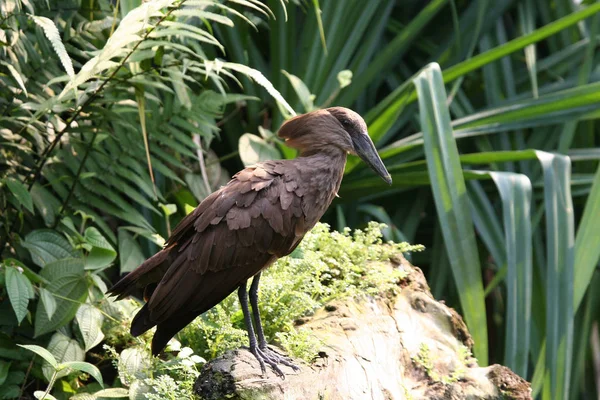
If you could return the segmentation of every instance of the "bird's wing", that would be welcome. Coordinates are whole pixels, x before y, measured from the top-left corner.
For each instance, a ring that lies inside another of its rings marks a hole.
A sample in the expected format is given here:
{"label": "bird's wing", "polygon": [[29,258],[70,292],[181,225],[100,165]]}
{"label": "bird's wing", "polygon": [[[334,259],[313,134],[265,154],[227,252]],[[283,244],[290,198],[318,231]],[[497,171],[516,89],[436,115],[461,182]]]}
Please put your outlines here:
{"label": "bird's wing", "polygon": [[191,309],[198,315],[214,306],[246,280],[253,276],[277,258],[288,254],[294,249],[306,232],[305,217],[302,206],[302,196],[297,193],[298,186],[295,182],[295,167],[291,163],[287,171],[280,162],[269,162],[242,170],[224,187],[210,196],[179,224],[167,242],[167,246],[172,246],[173,261],[150,298],[148,304],[148,315],[152,323],[159,324],[178,313],[189,313]]}

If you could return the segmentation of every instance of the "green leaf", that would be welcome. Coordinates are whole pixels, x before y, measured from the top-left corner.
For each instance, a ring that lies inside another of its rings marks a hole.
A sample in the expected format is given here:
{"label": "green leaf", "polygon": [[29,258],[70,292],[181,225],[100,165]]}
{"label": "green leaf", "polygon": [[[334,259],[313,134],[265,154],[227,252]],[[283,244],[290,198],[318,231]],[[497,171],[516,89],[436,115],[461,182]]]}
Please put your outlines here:
{"label": "green leaf", "polygon": [[279,152],[275,147],[256,135],[246,133],[240,137],[238,146],[240,157],[245,166],[253,165],[262,161],[277,159],[282,158]]}
{"label": "green leaf", "polygon": [[60,37],[59,32],[53,21],[45,17],[29,15],[35,22],[38,25],[42,28],[46,36],[51,43],[63,66],[69,77],[74,78],[75,75],[72,63],[70,58]]}
{"label": "green leaf", "polygon": [[161,208],[165,216],[167,216],[167,217],[176,213],[177,212],[177,208],[176,204],[166,204],[160,203],[159,205]]}
{"label": "green leaf", "polygon": [[48,364],[53,367],[57,367],[58,363],[52,353],[40,346],[34,345],[20,345],[20,344],[17,346],[24,348],[33,352],[41,357],[48,362]]}
{"label": "green leaf", "polygon": [[133,271],[138,266],[146,260],[137,241],[124,229],[119,228],[118,233],[120,272],[121,274]]}
{"label": "green leaf", "polygon": [[42,371],[48,382],[55,370],[58,372],[57,379],[68,375],[74,371],[65,368],[65,363],[73,361],[83,361],[85,358],[85,353],[84,351],[76,340],[72,339],[60,332],[56,332],[52,337],[48,345],[48,350],[57,361],[55,368],[50,368],[47,366],[43,366]]}
{"label": "green leaf", "polygon": [[537,151],[538,157],[544,171],[544,198],[546,222],[547,259],[546,282],[546,335],[547,339],[546,354],[546,365],[547,373],[544,379],[544,392],[549,391],[552,399],[567,399],[569,392],[573,342],[574,310],[573,306],[574,292],[574,224],[573,207],[570,189],[571,166],[569,157]]}
{"label": "green leaf", "polygon": [[0,386],[2,386],[5,382],[8,376],[8,373],[10,369],[11,363],[11,362],[0,360]]}
{"label": "green leaf", "polygon": [[529,179],[526,175],[504,172],[489,172],[496,185],[502,200],[505,241],[506,260],[508,267],[506,279],[507,297],[506,332],[504,364],[522,377],[527,378],[530,338],[532,290],[532,232],[530,208],[532,187]]}
{"label": "green leaf", "polygon": [[124,388],[107,388],[109,389],[104,389],[99,391],[93,394],[98,398],[120,398],[129,397],[129,390]]}
{"label": "green leaf", "polygon": [[25,86],[23,79],[17,70],[10,64],[4,61],[0,61],[0,64],[6,66],[13,78],[21,89],[25,94],[25,96],[29,96]]}
{"label": "green leaf", "polygon": [[83,259],[79,258],[67,258],[48,263],[40,272],[41,277],[52,283],[60,278],[67,276],[83,276],[84,272],[84,266]]}
{"label": "green leaf", "polygon": [[147,377],[151,367],[151,362],[146,352],[139,348],[129,348],[122,351],[119,356],[118,365],[119,378],[124,385],[129,385],[132,383],[132,379],[143,379]]}
{"label": "green leaf", "polygon": [[48,393],[47,395],[45,392],[45,391],[38,390],[34,392],[34,397],[39,400],[43,399],[44,400],[58,400],[57,398],[52,395]]}
{"label": "green leaf", "polygon": [[56,301],[54,297],[49,291],[44,288],[40,288],[40,298],[44,307],[44,309],[49,319],[50,321],[56,310]]}
{"label": "green leaf", "polygon": [[16,268],[12,267],[6,267],[6,290],[19,324],[20,324],[28,312],[27,308],[30,299],[34,298],[34,292],[31,283],[27,277],[23,275],[23,273]]}
{"label": "green leaf", "polygon": [[574,312],[578,309],[589,285],[593,274],[600,260],[600,225],[597,221],[597,218],[600,214],[600,165],[596,172],[593,184],[586,202],[577,232],[575,247],[575,259],[574,263],[577,267],[575,271],[574,284]]}
{"label": "green leaf", "polygon": [[102,387],[104,387],[102,376],[98,368],[90,363],[79,361],[68,361],[60,364],[59,363],[59,367],[78,370],[79,371],[84,372],[90,375],[99,382]]}
{"label": "green leaf", "polygon": [[34,204],[38,211],[42,216],[47,227],[50,227],[54,225],[56,216],[61,205],[57,198],[47,189],[38,183],[35,183],[31,189],[31,196]]}
{"label": "green leaf", "polygon": [[406,26],[390,41],[381,49],[377,43],[377,50],[372,61],[367,66],[363,71],[357,72],[352,85],[347,88],[340,98],[340,105],[349,106],[363,93],[369,84],[385,71],[385,68],[395,59],[401,58],[406,51],[410,50],[411,45],[427,25],[445,6],[448,0],[435,0],[427,3],[415,17],[410,19],[410,23]]}
{"label": "green leaf", "polygon": [[88,285],[85,276],[76,274],[67,274],[56,279],[46,288],[55,296],[56,304],[56,310],[50,319],[42,302],[38,303],[35,319],[35,329],[34,331],[35,337],[51,332],[65,325],[73,319],[80,304],[86,300]]}
{"label": "green leaf", "polygon": [[340,89],[342,89],[348,86],[352,83],[352,78],[353,76],[352,71],[348,70],[343,70],[338,73],[337,78]]}
{"label": "green leaf", "polygon": [[33,204],[31,196],[26,186],[22,183],[17,180],[12,178],[9,178],[4,180],[7,186],[15,197],[19,203],[19,204],[23,206],[28,210],[33,213]]}
{"label": "green leaf", "polygon": [[301,102],[303,106],[305,112],[310,112],[314,110],[314,99],[315,97],[310,91],[303,81],[295,75],[291,74],[284,70],[280,71],[287,77]]}
{"label": "green leaf", "polygon": [[212,69],[220,70],[222,68],[229,69],[243,74],[257,82],[260,85],[273,97],[281,108],[291,116],[295,116],[296,113],[270,81],[265,78],[263,74],[259,71],[242,64],[227,62],[221,62],[217,60],[211,63],[205,62],[207,70]]}
{"label": "green leaf", "polygon": [[[572,13],[526,35],[520,36],[504,44],[472,57],[445,70],[443,76],[444,83],[451,82],[481,67],[544,39],[595,14],[600,11],[600,3],[596,3]],[[374,142],[378,141],[393,125],[404,108],[415,101],[416,97],[414,92],[407,90],[407,86],[403,84],[397,88],[368,113],[365,119],[369,126],[369,131]]]}
{"label": "green leaf", "polygon": [[110,244],[95,227],[89,227],[85,230],[84,237],[86,242],[93,246],[91,250],[85,259],[85,268],[90,270],[97,269],[110,265],[112,261],[116,258],[117,254],[113,247]]}
{"label": "green leaf", "polygon": [[76,320],[85,345],[84,351],[88,351],[100,343],[104,339],[104,335],[102,331],[102,325],[104,318],[101,312],[95,307],[88,303],[80,305],[76,313]]}
{"label": "green leaf", "polygon": [[77,254],[72,248],[68,241],[60,234],[55,231],[43,229],[33,231],[27,235],[22,243],[24,247],[28,249],[34,262],[39,266],[43,268],[47,264],[54,261],[77,256]]}
{"label": "green leaf", "polygon": [[425,148],[429,174],[431,178],[433,193],[440,223],[466,322],[475,342],[474,353],[482,365],[487,365],[488,350],[487,341],[487,328],[483,286],[479,258],[464,179],[455,140],[452,133],[449,111],[446,105],[446,93],[439,64],[430,64],[414,81],[418,93],[421,127],[424,134]]}

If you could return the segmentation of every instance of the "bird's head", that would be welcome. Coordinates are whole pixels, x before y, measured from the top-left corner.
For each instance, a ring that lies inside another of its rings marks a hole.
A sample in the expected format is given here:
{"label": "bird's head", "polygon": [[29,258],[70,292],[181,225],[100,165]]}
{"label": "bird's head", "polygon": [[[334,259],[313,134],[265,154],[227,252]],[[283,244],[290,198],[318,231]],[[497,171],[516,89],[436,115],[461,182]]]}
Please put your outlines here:
{"label": "bird's head", "polygon": [[333,107],[315,111],[297,116],[286,121],[279,130],[278,135],[286,140],[288,146],[298,149],[303,156],[332,149],[338,149],[351,154],[357,155],[387,183],[391,184],[392,180],[381,159],[368,133],[366,124],[360,115],[349,109],[342,107]]}

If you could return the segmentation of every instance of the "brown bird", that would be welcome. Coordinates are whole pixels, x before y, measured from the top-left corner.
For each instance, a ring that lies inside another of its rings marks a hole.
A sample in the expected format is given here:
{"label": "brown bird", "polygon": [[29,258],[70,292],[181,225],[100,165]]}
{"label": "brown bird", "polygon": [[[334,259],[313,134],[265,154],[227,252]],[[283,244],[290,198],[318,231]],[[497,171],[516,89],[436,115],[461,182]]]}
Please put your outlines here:
{"label": "brown bird", "polygon": [[[392,180],[368,135],[365,121],[356,113],[343,107],[333,107],[297,116],[285,122],[278,132],[288,146],[298,149],[300,154],[297,159],[265,161],[241,170],[225,185],[204,199],[195,210],[186,216],[173,231],[164,248],[119,281],[107,292],[121,299],[143,288],[146,304],[135,316],[131,325],[131,335],[138,336],[157,325],[152,342],[152,354],[157,355],[173,336],[198,316],[216,305],[237,289],[240,302],[249,336],[249,349],[259,361],[262,371],[266,372],[265,363],[271,366],[279,375],[284,376],[277,364],[293,366],[287,359],[267,346],[258,309],[258,286],[261,272],[279,258],[291,253],[310,229],[317,223],[336,195],[341,183],[348,153],[358,155],[390,185]],[[249,298],[257,330],[255,334],[248,305]],[[247,280],[253,277],[252,281],[248,296]]]}

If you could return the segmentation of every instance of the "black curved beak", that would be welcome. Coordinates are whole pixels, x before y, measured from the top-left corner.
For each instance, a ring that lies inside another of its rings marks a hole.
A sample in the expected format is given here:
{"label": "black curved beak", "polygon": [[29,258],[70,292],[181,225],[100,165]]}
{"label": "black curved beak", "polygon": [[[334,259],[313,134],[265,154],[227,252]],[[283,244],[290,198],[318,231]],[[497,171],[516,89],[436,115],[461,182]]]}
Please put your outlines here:
{"label": "black curved beak", "polygon": [[392,179],[390,175],[378,154],[374,144],[368,134],[351,135],[352,140],[356,154],[388,184],[392,185]]}

